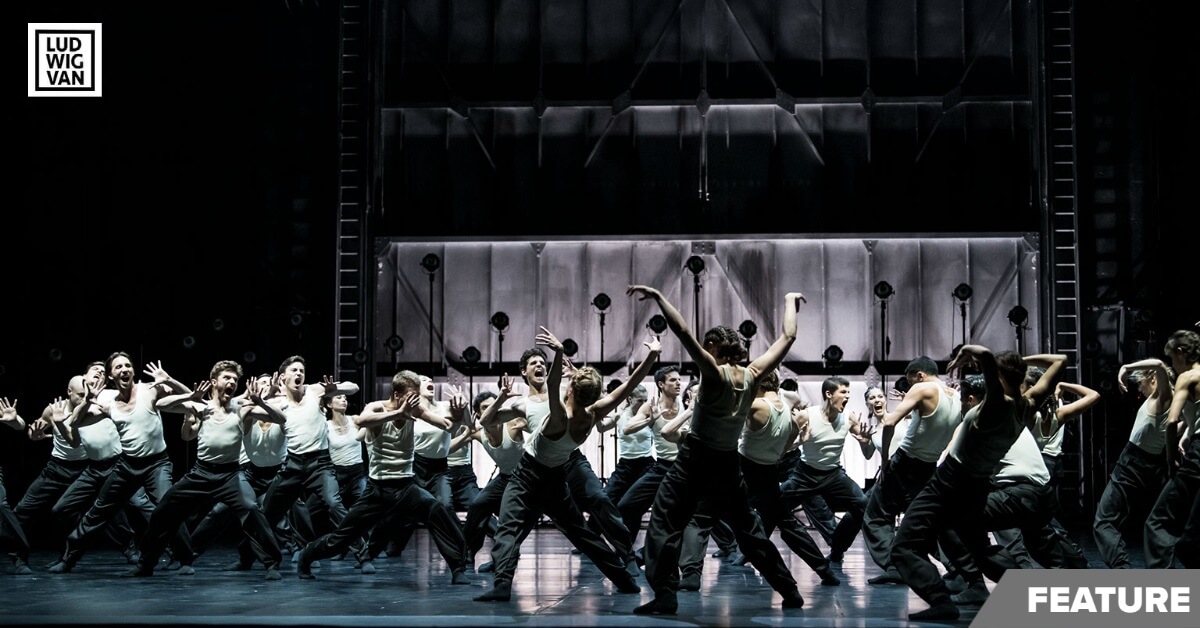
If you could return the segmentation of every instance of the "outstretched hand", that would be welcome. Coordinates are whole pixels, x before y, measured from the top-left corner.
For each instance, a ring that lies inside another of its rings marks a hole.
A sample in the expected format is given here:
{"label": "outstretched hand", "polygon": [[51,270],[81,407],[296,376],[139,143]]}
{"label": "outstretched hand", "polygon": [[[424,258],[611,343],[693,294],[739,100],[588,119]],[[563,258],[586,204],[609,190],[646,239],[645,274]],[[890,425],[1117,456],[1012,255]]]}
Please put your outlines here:
{"label": "outstretched hand", "polygon": [[557,352],[561,352],[563,350],[563,346],[556,336],[543,326],[539,326],[541,332],[536,335],[535,342],[540,345],[548,346]]}
{"label": "outstretched hand", "polygon": [[643,342],[643,344],[649,352],[654,353],[661,353],[662,350],[660,341],[656,336],[653,339],[647,342]]}
{"label": "outstretched hand", "polygon": [[631,296],[637,296],[640,300],[644,300],[661,296],[661,292],[654,288],[643,285],[631,285],[627,287],[626,295]]}
{"label": "outstretched hand", "polygon": [[795,308],[799,310],[800,303],[807,303],[807,301],[803,294],[799,292],[790,292],[785,295],[785,301],[790,303],[794,303]]}
{"label": "outstretched hand", "polygon": [[151,385],[156,386],[172,379],[162,366],[160,361],[156,363],[152,361],[147,363],[144,369],[144,375],[152,379]]}

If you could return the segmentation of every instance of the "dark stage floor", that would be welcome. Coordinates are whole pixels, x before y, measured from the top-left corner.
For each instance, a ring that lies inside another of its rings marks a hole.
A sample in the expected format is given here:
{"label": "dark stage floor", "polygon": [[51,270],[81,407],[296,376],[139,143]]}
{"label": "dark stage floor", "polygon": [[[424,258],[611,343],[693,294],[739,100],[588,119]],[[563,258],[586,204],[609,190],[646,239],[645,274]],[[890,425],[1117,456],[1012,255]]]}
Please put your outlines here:
{"label": "dark stage floor", "polygon": [[[43,569],[55,558],[51,551],[36,552],[31,563],[36,573],[30,577],[0,576],[0,625],[19,625],[428,626],[908,626],[907,613],[927,606],[902,585],[870,586],[865,580],[878,573],[859,538],[838,573],[844,582],[838,587],[823,587],[803,562],[783,548],[783,552],[807,602],[803,609],[782,611],[779,598],[752,569],[730,567],[708,557],[701,592],[680,592],[678,616],[667,618],[634,616],[631,609],[651,597],[646,584],[642,596],[619,595],[588,560],[571,554],[569,544],[555,529],[536,529],[526,542],[514,586],[514,602],[481,604],[470,599],[491,585],[491,574],[471,574],[472,586],[452,586],[446,566],[422,529],[402,557],[379,559],[377,574],[364,576],[353,569],[353,561],[324,561],[315,581],[298,580],[293,564],[285,564],[283,582],[263,582],[261,567],[252,572],[221,572],[220,567],[236,557],[232,549],[221,549],[197,560],[195,576],[187,577],[161,570],[151,579],[123,579],[117,575],[128,569],[119,553],[107,548],[90,553],[72,574],[52,576]],[[978,609],[964,606],[960,625],[967,625]],[[488,557],[487,545],[477,558],[483,563]],[[1093,566],[1100,566],[1089,547]]]}

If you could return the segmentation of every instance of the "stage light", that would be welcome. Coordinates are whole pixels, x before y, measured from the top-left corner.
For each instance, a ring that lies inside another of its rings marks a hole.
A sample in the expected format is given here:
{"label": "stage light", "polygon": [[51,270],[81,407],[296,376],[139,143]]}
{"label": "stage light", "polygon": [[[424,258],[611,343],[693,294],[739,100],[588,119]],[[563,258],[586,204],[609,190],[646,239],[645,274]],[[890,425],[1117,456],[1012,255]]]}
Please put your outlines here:
{"label": "stage light", "polygon": [[502,311],[497,311],[490,317],[490,324],[498,331],[503,332],[509,325],[510,321],[508,315]]}
{"label": "stage light", "polygon": [[399,352],[403,350],[404,346],[404,341],[398,334],[393,334],[385,340],[385,345],[391,352]]}
{"label": "stage light", "polygon": [[196,343],[196,340],[193,336],[189,335],[182,338],[182,344],[185,349],[190,349],[194,347]]}
{"label": "stage light", "polygon": [[481,359],[481,353],[479,349],[473,345],[467,347],[462,353],[462,360],[468,364],[477,364]]}
{"label": "stage light", "polygon": [[894,289],[887,281],[879,281],[874,287],[874,295],[881,300],[885,300],[891,298],[895,293]]}
{"label": "stage light", "polygon": [[255,363],[257,359],[256,353],[252,351],[248,351],[243,354],[243,359],[245,363],[250,364]]}
{"label": "stage light", "polygon": [[420,263],[421,267],[428,273],[435,273],[440,267],[441,260],[438,255],[431,253],[424,256]]}
{"label": "stage light", "polygon": [[665,318],[660,314],[656,314],[648,321],[648,326],[654,334],[659,335],[665,332],[668,326]]}
{"label": "stage light", "polygon": [[1011,324],[1018,327],[1022,327],[1026,324],[1028,317],[1028,311],[1024,307],[1017,305],[1008,312],[1007,318]]}
{"label": "stage light", "polygon": [[611,298],[605,293],[601,292],[594,297],[592,303],[596,308],[602,312],[608,309],[611,305]]}
{"label": "stage light", "polygon": [[51,348],[49,351],[49,359],[54,362],[58,362],[62,360],[63,354],[60,348]]}
{"label": "stage light", "polygon": [[364,348],[360,348],[352,353],[352,359],[357,366],[364,366],[369,361],[369,354]]}
{"label": "stage light", "polygon": [[973,291],[969,285],[965,283],[960,283],[953,291],[953,296],[960,301],[964,302],[968,300],[972,297]]}
{"label": "stage light", "polygon": [[704,271],[706,266],[704,261],[699,255],[693,255],[687,259],[685,265],[687,269],[695,275],[698,275]]}
{"label": "stage light", "polygon": [[224,320],[220,318],[215,318],[212,323],[212,328],[216,331],[221,331],[225,328],[225,324]]}
{"label": "stage light", "polygon": [[302,314],[298,312],[295,312],[291,314],[289,321],[292,327],[298,327],[302,325],[304,321],[304,318]]}
{"label": "stage light", "polygon": [[840,365],[841,362],[844,356],[842,349],[836,345],[829,345],[822,354],[822,357],[826,363],[827,366],[834,367]]}
{"label": "stage light", "polygon": [[752,320],[745,320],[740,325],[738,329],[739,333],[747,340],[751,339],[757,333],[757,326]]}
{"label": "stage light", "polygon": [[578,351],[579,347],[576,341],[570,338],[567,338],[562,342],[564,355],[567,357],[573,357]]}

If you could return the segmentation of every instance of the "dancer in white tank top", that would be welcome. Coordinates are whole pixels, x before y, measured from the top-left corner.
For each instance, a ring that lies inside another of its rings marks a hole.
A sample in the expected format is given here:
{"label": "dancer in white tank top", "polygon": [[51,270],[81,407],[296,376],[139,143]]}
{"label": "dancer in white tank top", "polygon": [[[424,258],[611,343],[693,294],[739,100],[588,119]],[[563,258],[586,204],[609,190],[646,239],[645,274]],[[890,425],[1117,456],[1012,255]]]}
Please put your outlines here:
{"label": "dancer in white tank top", "polygon": [[1191,330],[1180,330],[1171,335],[1164,348],[1178,375],[1166,422],[1168,460],[1173,460],[1182,453],[1179,468],[1160,494],[1146,522],[1144,532],[1147,568],[1170,568],[1176,559],[1187,569],[1200,569],[1200,434],[1200,335]]}

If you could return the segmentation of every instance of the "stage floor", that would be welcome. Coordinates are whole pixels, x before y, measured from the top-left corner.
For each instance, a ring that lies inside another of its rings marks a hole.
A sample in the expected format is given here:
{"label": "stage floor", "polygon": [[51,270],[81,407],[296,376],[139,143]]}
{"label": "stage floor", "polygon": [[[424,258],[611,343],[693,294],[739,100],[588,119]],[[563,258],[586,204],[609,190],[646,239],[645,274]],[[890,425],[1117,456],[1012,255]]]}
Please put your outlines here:
{"label": "stage floor", "polygon": [[[570,554],[570,544],[555,529],[538,528],[527,539],[515,581],[513,602],[484,604],[470,599],[491,586],[491,574],[470,574],[471,586],[453,586],[445,565],[424,530],[419,530],[402,557],[377,559],[378,574],[365,576],[353,569],[353,561],[323,561],[316,580],[298,580],[294,566],[285,558],[282,582],[265,582],[261,565],[251,572],[221,572],[221,566],[236,558],[232,548],[223,548],[201,557],[191,578],[160,570],[150,579],[126,579],[117,576],[129,568],[115,550],[101,549],[88,554],[72,574],[52,576],[44,568],[56,557],[48,550],[33,553],[33,576],[0,576],[0,625],[350,626],[917,626],[906,619],[907,613],[927,606],[903,585],[868,586],[866,579],[879,573],[858,538],[837,572],[843,583],[838,587],[824,587],[801,560],[779,545],[806,600],[804,609],[783,611],[779,598],[751,568],[725,566],[708,553],[701,592],[680,592],[678,614],[673,617],[633,616],[632,609],[652,596],[643,578],[643,595],[620,595],[585,557]],[[978,609],[964,606],[959,625],[968,625]],[[490,540],[478,557],[480,564],[488,559]],[[1101,567],[1087,543],[1093,566]]]}

